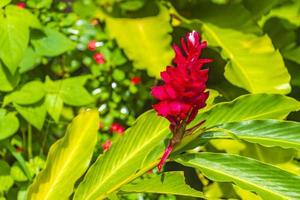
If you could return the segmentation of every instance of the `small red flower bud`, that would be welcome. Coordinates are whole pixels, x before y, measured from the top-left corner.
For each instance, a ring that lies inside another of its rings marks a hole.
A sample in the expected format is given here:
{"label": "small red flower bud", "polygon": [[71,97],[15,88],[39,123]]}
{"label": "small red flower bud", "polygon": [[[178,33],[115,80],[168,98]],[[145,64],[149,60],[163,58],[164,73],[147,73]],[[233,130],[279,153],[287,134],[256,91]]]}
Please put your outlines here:
{"label": "small red flower bud", "polygon": [[16,147],[16,152],[21,153],[25,150],[21,147]]}
{"label": "small red flower bud", "polygon": [[105,60],[103,54],[102,54],[98,52],[94,54],[93,57],[95,61],[97,64],[101,64],[105,63]]}
{"label": "small red flower bud", "polygon": [[132,78],[131,81],[132,84],[136,85],[140,83],[141,83],[141,78],[138,76],[136,76]]}
{"label": "small red flower bud", "polygon": [[95,51],[97,47],[96,45],[97,41],[93,40],[89,41],[87,46],[88,50],[93,51]]}
{"label": "small red flower bud", "polygon": [[99,129],[105,128],[104,127],[104,126],[103,122],[100,122],[99,125]]}
{"label": "small red flower bud", "polygon": [[16,4],[18,8],[23,9],[27,6],[26,5],[24,2],[20,2]]}
{"label": "small red flower bud", "polygon": [[111,140],[106,140],[105,143],[102,144],[102,148],[104,151],[108,151],[112,144]]}
{"label": "small red flower bud", "polygon": [[125,128],[121,125],[117,123],[113,123],[110,128],[111,132],[119,134],[122,134],[120,135],[124,134]]}

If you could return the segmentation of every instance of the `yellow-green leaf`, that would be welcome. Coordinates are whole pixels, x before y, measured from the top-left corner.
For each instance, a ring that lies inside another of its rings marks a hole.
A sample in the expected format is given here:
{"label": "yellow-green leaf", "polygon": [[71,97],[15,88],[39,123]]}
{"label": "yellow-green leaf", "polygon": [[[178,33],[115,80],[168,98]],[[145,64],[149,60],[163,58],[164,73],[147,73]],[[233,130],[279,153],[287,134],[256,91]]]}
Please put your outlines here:
{"label": "yellow-green leaf", "polygon": [[170,64],[173,54],[170,44],[172,39],[169,33],[173,30],[170,24],[170,16],[168,10],[164,7],[160,5],[160,11],[158,15],[149,17],[141,18],[116,18],[110,17],[106,15],[105,20],[109,33],[112,38],[116,39],[117,44],[122,48],[128,57],[132,60],[134,65],[136,68],[147,69],[148,73],[153,76],[159,77],[160,72],[164,70],[166,66]]}
{"label": "yellow-green leaf", "polygon": [[28,199],[31,200],[54,200],[61,199],[59,200],[69,199],[69,197],[72,193],[75,182],[81,177],[88,167],[97,141],[97,131],[99,123],[98,113],[97,111],[87,110],[79,114],[70,124],[64,137],[51,146],[47,159],[45,168],[35,179],[28,192]]}

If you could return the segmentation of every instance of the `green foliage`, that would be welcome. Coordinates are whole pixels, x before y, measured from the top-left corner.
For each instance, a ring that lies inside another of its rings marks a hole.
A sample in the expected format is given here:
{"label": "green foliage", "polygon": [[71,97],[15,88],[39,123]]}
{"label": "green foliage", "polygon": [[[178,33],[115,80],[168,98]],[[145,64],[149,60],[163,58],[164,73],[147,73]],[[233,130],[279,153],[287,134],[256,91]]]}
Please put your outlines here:
{"label": "green foliage", "polygon": [[151,111],[142,115],[131,128],[126,131],[123,138],[112,145],[111,149],[102,156],[100,156],[94,164],[90,168],[76,191],[74,199],[86,199],[86,200],[98,198],[105,198],[109,194],[119,189],[123,185],[133,180],[136,176],[136,171],[141,170],[141,174],[152,168],[156,158],[160,155],[164,148],[159,148],[163,143],[163,139],[169,134],[168,123],[165,119],[157,117],[155,112]]}
{"label": "green foliage", "polygon": [[0,109],[0,140],[6,139],[6,138],[11,136],[11,135],[15,134],[19,127],[19,122],[17,118],[14,113],[6,113],[8,112],[4,109]]}
{"label": "green foliage", "polygon": [[300,191],[297,185],[300,184],[300,177],[277,168],[257,161],[253,159],[243,157],[235,155],[204,152],[205,153],[193,154],[186,154],[176,159],[179,163],[199,169],[207,176],[211,179],[220,182],[233,182],[239,186],[250,191],[254,191],[266,199],[296,199],[300,197]]}
{"label": "green foliage", "polygon": [[[200,197],[210,199],[298,199],[300,192],[297,186],[300,174],[299,151],[299,99],[300,75],[299,0],[200,0],[151,1],[147,0],[103,0],[99,1],[83,0],[68,1],[36,0],[24,0],[20,1],[0,0],[0,137],[0,199],[61,199],[173,199],[182,199]],[[168,121],[158,116],[152,111],[144,112],[150,109],[154,102],[150,94],[150,87],[160,84],[160,73],[168,65],[172,65],[173,52],[171,47],[172,43],[180,44],[180,38],[192,30],[197,30],[208,43],[201,56],[213,59],[212,63],[203,67],[209,67],[208,90],[210,95],[205,108],[201,109],[195,120],[187,126],[188,130],[180,144],[176,145],[165,167],[166,172],[159,174],[155,168],[162,155],[171,135]],[[123,132],[117,133],[112,129],[116,123],[122,128],[132,127]],[[102,145],[107,143],[109,139],[113,144],[108,151]],[[80,106],[100,111],[81,111],[87,109]],[[95,59],[93,55],[100,55],[101,61]],[[71,125],[67,126],[78,113]]]}
{"label": "green foliage", "polygon": [[143,179],[124,186],[121,189],[121,191],[128,192],[135,192],[140,193],[144,192],[151,193],[156,193],[167,194],[180,195],[194,197],[204,198],[204,195],[200,192],[191,188],[185,183],[184,174],[181,172],[168,172],[161,175],[151,175],[150,177],[146,177]]}
{"label": "green foliage", "polygon": [[[264,92],[271,93],[281,93],[285,94],[290,92],[290,84],[289,86],[290,77],[286,68],[285,68],[283,60],[279,52],[275,50],[268,36],[259,37],[251,34],[245,34],[228,29],[223,29],[210,24],[204,24],[202,29],[203,29],[205,39],[207,39],[209,45],[223,48],[221,54],[224,59],[228,59],[229,61],[226,65],[224,74],[227,80],[234,84],[247,90],[252,93],[260,93]],[[268,72],[272,69],[273,73]],[[235,39],[239,37],[239,41]]]}
{"label": "green foliage", "polygon": [[28,193],[28,199],[67,199],[73,191],[74,184],[86,170],[90,162],[97,138],[97,132],[99,121],[97,111],[84,111],[75,118],[68,128],[65,136],[54,144],[49,151],[49,152],[45,169],[37,176],[34,182],[30,187]]}
{"label": "green foliage", "polygon": [[[110,36],[115,39],[120,47],[123,48],[127,56],[132,60],[135,67],[140,68],[146,68],[149,74],[149,75],[159,77],[160,72],[164,69],[166,65],[169,65],[173,56],[173,53],[170,47],[171,38],[169,34],[172,30],[172,28],[169,23],[170,17],[166,8],[160,5],[160,11],[157,16],[141,18],[115,18],[107,16],[104,17]],[[157,30],[154,32],[151,30]]]}
{"label": "green foliage", "polygon": [[208,134],[203,136],[206,138],[230,138],[231,136],[236,137],[239,139],[245,140],[249,142],[256,143],[269,147],[272,146],[279,146],[285,148],[291,148],[300,149],[300,135],[298,131],[300,130],[300,124],[297,122],[288,121],[268,120],[250,120],[246,121],[236,122],[230,123],[226,123],[215,127],[210,130],[208,130]]}

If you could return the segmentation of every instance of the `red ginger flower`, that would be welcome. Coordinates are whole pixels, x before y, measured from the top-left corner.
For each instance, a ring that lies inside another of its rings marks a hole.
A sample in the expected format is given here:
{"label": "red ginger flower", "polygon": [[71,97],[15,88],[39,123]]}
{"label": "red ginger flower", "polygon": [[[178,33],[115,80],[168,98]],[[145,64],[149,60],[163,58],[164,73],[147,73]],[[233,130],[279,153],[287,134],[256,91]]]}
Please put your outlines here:
{"label": "red ginger flower", "polygon": [[173,134],[173,136],[158,166],[159,171],[161,169],[172,150],[174,145],[180,142],[185,133],[185,128],[196,116],[199,109],[205,107],[208,96],[208,92],[205,92],[206,86],[206,82],[208,78],[208,69],[201,69],[203,65],[212,61],[211,59],[207,59],[199,58],[203,49],[207,46],[206,42],[200,42],[200,38],[197,32],[194,31],[187,34],[186,41],[182,37],[181,42],[183,51],[176,45],[172,45],[175,52],[175,56],[174,61],[175,67],[168,66],[166,71],[161,72],[161,77],[164,83],[163,85],[152,87],[151,95],[160,101],[153,106],[153,107],[159,115],[167,118],[170,122],[170,128]]}

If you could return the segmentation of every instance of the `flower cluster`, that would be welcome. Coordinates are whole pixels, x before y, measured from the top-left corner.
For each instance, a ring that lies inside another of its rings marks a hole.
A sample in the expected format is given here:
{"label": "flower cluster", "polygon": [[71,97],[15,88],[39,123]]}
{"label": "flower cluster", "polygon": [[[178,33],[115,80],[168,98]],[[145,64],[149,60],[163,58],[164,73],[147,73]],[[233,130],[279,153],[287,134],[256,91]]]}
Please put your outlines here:
{"label": "flower cluster", "polygon": [[175,52],[174,67],[168,66],[166,70],[161,73],[161,77],[164,83],[163,85],[153,87],[151,93],[159,102],[152,107],[157,111],[158,115],[165,117],[170,121],[170,128],[173,134],[173,137],[166,150],[158,167],[160,169],[171,152],[174,145],[180,142],[185,132],[185,126],[193,120],[197,114],[199,109],[204,107],[206,104],[206,100],[208,97],[208,92],[205,92],[206,88],[206,82],[208,78],[208,69],[202,69],[203,65],[212,61],[211,59],[201,58],[200,57],[202,50],[207,46],[206,42],[200,42],[200,38],[197,32],[194,31],[187,34],[186,39],[182,38],[181,43],[183,51],[176,45],[172,45]]}

